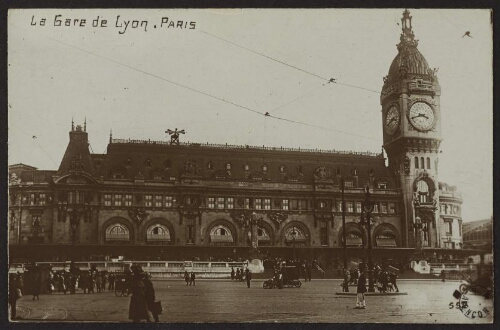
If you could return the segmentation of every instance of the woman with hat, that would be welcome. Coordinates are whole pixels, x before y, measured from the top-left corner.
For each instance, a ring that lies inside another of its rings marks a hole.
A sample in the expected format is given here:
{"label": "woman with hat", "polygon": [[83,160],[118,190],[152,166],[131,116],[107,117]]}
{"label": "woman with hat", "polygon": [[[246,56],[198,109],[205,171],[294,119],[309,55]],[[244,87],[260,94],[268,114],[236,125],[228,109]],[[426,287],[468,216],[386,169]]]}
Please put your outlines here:
{"label": "woman with hat", "polygon": [[129,308],[129,318],[134,322],[139,322],[144,319],[151,323],[149,312],[147,305],[145,290],[145,285],[143,281],[145,274],[140,267],[136,266],[132,266],[131,269],[133,273],[133,277],[131,287],[131,298]]}

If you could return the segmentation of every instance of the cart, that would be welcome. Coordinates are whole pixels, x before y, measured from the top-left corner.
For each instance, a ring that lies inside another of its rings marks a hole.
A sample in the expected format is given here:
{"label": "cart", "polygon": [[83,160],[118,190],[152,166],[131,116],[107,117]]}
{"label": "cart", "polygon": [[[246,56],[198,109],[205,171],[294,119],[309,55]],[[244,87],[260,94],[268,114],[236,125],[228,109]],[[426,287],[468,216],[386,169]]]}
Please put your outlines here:
{"label": "cart", "polygon": [[116,274],[115,284],[115,288],[114,292],[117,297],[123,296],[127,297],[129,295],[130,291],[130,275],[128,275],[124,273],[120,274]]}
{"label": "cart", "polygon": [[278,275],[277,286],[280,290],[284,287],[297,287],[297,288],[301,287],[301,282],[299,279],[299,268],[295,266],[282,266]]}

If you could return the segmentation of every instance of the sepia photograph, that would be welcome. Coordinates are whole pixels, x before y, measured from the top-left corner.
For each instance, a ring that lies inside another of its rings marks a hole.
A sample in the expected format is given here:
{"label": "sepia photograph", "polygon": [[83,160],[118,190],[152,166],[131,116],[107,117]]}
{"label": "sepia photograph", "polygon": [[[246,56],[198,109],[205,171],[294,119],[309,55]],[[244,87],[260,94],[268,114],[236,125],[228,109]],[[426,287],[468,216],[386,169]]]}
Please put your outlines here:
{"label": "sepia photograph", "polygon": [[149,323],[365,323],[490,324],[494,322],[493,204],[493,11],[487,9],[42,9],[9,9],[7,21],[8,152],[7,231],[8,268],[7,313],[11,325],[42,322]]}

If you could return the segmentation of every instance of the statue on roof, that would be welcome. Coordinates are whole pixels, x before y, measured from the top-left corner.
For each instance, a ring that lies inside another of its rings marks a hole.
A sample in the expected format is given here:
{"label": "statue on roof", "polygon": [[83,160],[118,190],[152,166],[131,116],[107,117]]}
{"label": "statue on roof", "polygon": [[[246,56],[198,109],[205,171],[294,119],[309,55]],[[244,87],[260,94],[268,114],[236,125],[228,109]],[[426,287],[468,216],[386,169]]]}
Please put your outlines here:
{"label": "statue on roof", "polygon": [[166,129],[168,130],[164,132],[167,133],[171,136],[171,139],[170,144],[179,144],[179,138],[180,134],[184,134],[187,133],[183,130],[178,130],[176,127],[175,130]]}

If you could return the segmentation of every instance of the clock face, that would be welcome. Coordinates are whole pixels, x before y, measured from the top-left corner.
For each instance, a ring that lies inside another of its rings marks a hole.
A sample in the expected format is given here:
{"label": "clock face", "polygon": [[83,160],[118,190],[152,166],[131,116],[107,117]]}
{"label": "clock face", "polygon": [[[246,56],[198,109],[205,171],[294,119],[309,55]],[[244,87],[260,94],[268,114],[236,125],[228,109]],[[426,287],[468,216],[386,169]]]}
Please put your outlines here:
{"label": "clock face", "polygon": [[424,102],[415,102],[412,106],[409,112],[409,119],[411,124],[417,129],[422,131],[426,131],[432,128],[434,121],[434,111],[431,106]]}
{"label": "clock face", "polygon": [[393,105],[387,112],[385,122],[385,128],[387,133],[391,135],[395,132],[399,125],[400,119],[400,113],[397,107]]}

